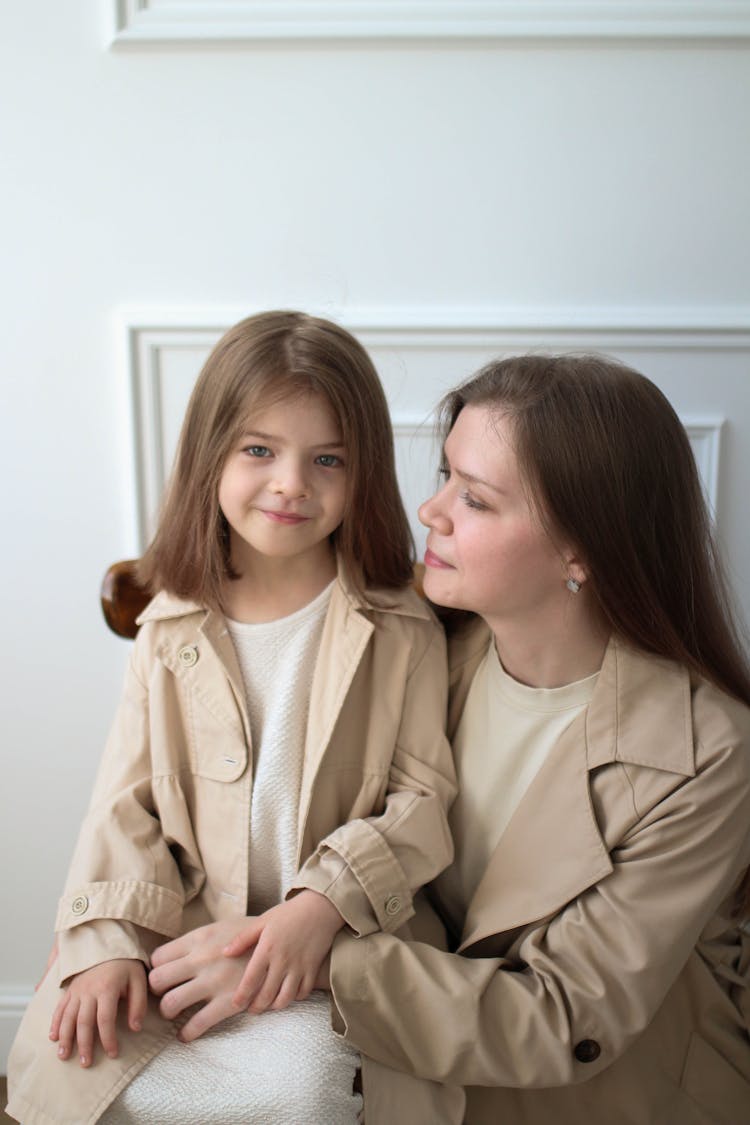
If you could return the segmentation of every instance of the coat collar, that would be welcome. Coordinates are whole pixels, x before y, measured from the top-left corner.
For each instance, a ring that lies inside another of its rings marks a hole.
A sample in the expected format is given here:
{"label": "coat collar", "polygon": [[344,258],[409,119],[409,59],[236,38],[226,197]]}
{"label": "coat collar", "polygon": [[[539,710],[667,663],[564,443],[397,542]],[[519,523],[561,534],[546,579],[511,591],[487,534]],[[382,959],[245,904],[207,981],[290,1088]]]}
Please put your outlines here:
{"label": "coat collar", "polygon": [[[431,612],[423,601],[410,586],[400,590],[369,588],[361,595],[354,590],[347,578],[340,557],[337,562],[337,572],[336,585],[339,593],[345,597],[353,609],[365,612],[380,612],[426,620],[431,620]],[[173,619],[199,613],[207,619],[216,613],[199,602],[181,598],[166,591],[160,591],[137,618],[138,626],[146,622]]]}
{"label": "coat collar", "polygon": [[[688,672],[674,663],[636,651],[614,637],[609,642],[591,703],[563,733],[527,790],[505,830],[468,907],[460,948],[464,950],[490,936],[514,930],[553,914],[611,872],[613,865],[594,812],[589,772],[612,762],[629,762],[689,776],[695,772],[691,717],[691,690]],[[461,631],[451,646],[452,700],[452,731],[463,707],[472,677],[488,646],[491,634],[483,622],[473,622]]]}
{"label": "coat collar", "polygon": [[[591,770],[608,763],[618,761],[647,766],[689,776],[695,773],[691,709],[691,683],[687,669],[670,660],[637,650],[614,636],[609,641],[592,699],[587,709],[585,723],[585,768]],[[448,733],[453,737],[474,675],[492,637],[488,627],[480,618],[473,618],[462,627],[450,641],[451,702]]]}

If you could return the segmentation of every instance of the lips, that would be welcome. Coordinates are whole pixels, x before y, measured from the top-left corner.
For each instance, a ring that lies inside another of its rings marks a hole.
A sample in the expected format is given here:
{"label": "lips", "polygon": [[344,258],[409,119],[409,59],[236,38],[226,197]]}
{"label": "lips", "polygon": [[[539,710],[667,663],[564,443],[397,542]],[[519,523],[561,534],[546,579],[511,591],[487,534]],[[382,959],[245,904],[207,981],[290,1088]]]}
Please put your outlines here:
{"label": "lips", "polygon": [[270,521],[287,525],[295,525],[307,522],[308,517],[293,513],[273,510],[262,510],[264,514]]}
{"label": "lips", "polygon": [[453,566],[434,553],[431,549],[427,548],[425,552],[424,559],[425,566],[434,569],[455,569]]}

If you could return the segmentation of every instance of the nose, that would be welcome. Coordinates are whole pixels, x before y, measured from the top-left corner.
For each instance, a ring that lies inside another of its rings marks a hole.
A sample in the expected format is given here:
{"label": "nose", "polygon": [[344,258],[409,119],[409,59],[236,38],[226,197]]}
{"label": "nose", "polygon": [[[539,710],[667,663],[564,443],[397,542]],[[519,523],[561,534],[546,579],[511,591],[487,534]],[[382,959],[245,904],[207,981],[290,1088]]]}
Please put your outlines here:
{"label": "nose", "polygon": [[443,535],[450,534],[453,527],[444,502],[444,488],[440,490],[420,505],[418,512],[418,518],[423,525]]}
{"label": "nose", "polygon": [[277,461],[275,474],[269,488],[273,493],[291,498],[303,498],[309,495],[309,484],[302,463],[295,458],[284,458]]}

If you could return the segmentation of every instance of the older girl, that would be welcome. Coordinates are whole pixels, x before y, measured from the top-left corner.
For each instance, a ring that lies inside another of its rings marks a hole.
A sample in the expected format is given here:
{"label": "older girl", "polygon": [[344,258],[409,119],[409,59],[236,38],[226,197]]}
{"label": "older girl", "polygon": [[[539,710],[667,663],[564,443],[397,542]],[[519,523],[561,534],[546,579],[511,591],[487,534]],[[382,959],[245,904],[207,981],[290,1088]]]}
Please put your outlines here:
{"label": "older girl", "polygon": [[[354,1125],[363,1100],[354,1087],[359,1064],[367,1100],[369,1064],[330,1030],[326,996],[311,993],[321,963],[342,927],[358,935],[399,930],[412,917],[414,891],[449,863],[452,852],[445,811],[455,792],[453,765],[444,732],[447,681],[443,633],[413,589],[410,538],[395,479],[391,430],[383,391],[367,354],[349,334],[330,322],[281,311],[252,317],[229,330],[212,352],[191,396],[160,526],[141,564],[141,580],[158,593],[142,616],[122,699],[58,913],[59,958],[28,1010],[10,1061],[10,1112],[29,1125],[57,1122],[168,1125],[251,1123]],[[367,1119],[392,1121],[405,1089],[418,1099],[423,1120],[441,1120],[441,1090],[393,1074],[388,1087],[393,1103],[374,1101]],[[225,958],[221,950],[234,935],[246,932],[252,915],[250,1014],[240,1014],[229,998],[248,967],[248,956]],[[152,988],[165,996],[159,1013],[146,997],[151,954],[167,938],[174,939],[152,973]],[[190,1043],[219,1021],[221,1028]]]}
{"label": "older girl", "polygon": [[[336,937],[331,962],[335,1025],[349,1043],[386,1064],[416,1075],[467,1086],[468,1125],[741,1125],[750,1121],[750,938],[742,923],[750,905],[750,676],[736,636],[687,435],[662,393],[638,373],[601,358],[528,356],[495,362],[445,400],[444,485],[420,510],[428,535],[425,590],[435,603],[472,614],[454,625],[451,647],[452,691],[449,724],[456,755],[460,793],[450,815],[456,846],[455,862],[435,883],[435,904],[452,931],[453,954],[381,934]],[[401,1121],[417,1120],[405,1105]]]}

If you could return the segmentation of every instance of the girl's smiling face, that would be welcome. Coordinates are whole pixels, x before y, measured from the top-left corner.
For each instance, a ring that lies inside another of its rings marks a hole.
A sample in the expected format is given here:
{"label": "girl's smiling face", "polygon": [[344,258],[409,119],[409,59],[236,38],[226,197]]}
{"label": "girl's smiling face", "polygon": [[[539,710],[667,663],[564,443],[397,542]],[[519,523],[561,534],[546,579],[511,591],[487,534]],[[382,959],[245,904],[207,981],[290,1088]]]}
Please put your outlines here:
{"label": "girl's smiling face", "polygon": [[264,558],[280,561],[306,556],[313,566],[318,559],[329,559],[331,552],[329,538],[342,521],[346,500],[345,454],[340,428],[326,399],[319,394],[305,394],[254,412],[246,428],[226,460],[219,484],[219,505],[229,525],[232,563],[241,573]]}
{"label": "girl's smiling face", "polygon": [[556,611],[569,597],[566,578],[579,575],[568,551],[550,537],[528,499],[513,446],[513,429],[509,418],[485,406],[473,405],[463,407],[444,444],[444,486],[418,510],[420,519],[428,528],[424,590],[436,604],[473,611],[483,617],[495,632],[506,624],[532,624],[543,620],[548,611]]}

